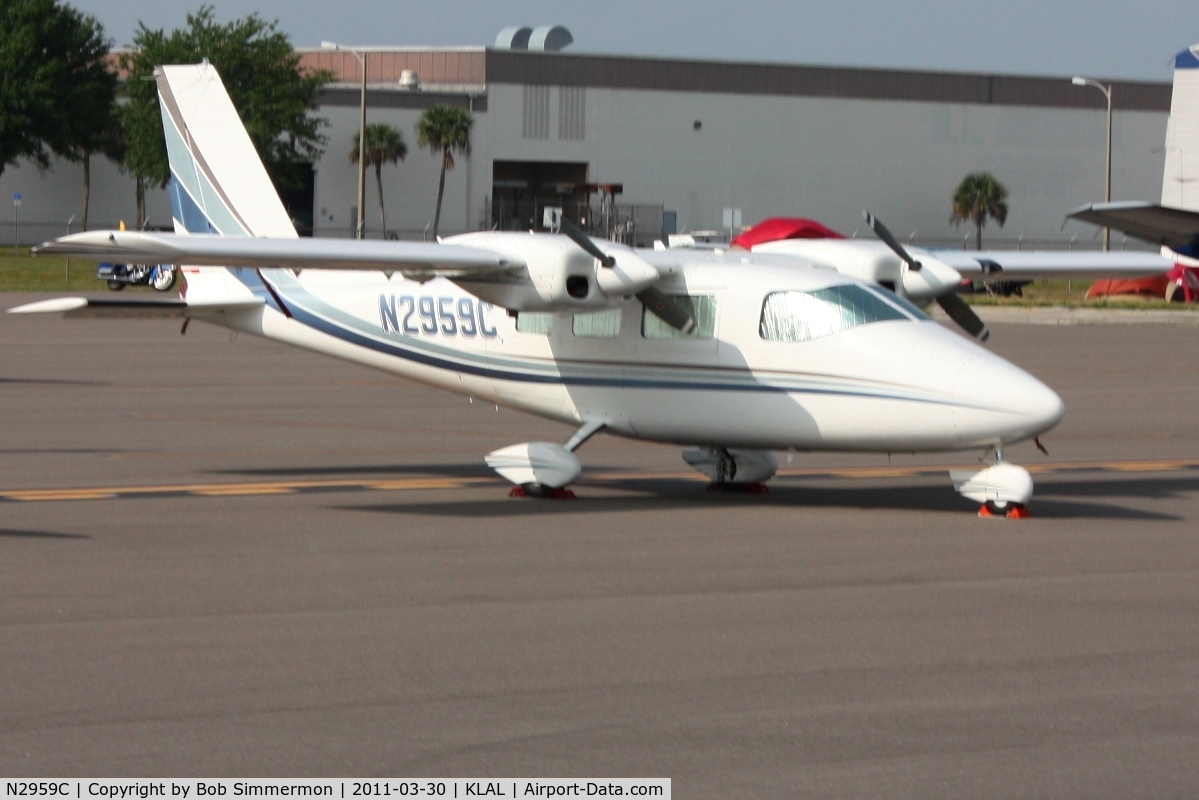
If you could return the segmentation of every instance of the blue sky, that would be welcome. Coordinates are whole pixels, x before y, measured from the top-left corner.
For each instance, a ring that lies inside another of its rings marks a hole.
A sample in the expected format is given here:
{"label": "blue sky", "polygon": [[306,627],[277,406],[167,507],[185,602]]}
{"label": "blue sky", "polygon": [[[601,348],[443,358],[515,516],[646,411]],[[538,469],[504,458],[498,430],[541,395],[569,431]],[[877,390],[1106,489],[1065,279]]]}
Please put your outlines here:
{"label": "blue sky", "polygon": [[[1199,41],[1199,7],[1194,0],[1144,0],[1140,2],[1057,0],[927,0],[905,3],[876,0],[810,0],[804,3],[767,0],[660,2],[653,0],[577,0],[573,2],[452,0],[401,2],[376,0],[216,0],[216,14],[222,21],[256,11],[266,18],[277,20],[297,46],[314,46],[327,39],[353,44],[404,45],[490,45],[504,25],[560,23],[572,29],[575,51],[715,59],[1026,74],[1071,75],[1169,81],[1172,54]],[[139,19],[151,27],[177,28],[200,0],[159,0],[131,11],[129,0],[76,0],[74,5],[98,17],[118,44],[128,44]]]}

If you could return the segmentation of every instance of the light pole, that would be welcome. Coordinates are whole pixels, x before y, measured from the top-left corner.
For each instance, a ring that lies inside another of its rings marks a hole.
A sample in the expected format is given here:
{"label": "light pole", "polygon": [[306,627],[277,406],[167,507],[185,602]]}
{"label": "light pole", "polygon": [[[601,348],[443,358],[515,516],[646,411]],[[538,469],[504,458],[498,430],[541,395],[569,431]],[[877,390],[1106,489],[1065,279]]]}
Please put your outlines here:
{"label": "light pole", "polygon": [[[1072,79],[1073,84],[1079,86],[1091,86],[1101,91],[1105,96],[1107,103],[1107,142],[1105,192],[1105,202],[1110,202],[1111,198],[1112,143],[1112,86],[1092,79],[1077,76]],[[1110,251],[1110,231],[1109,227],[1103,227],[1103,251]]]}
{"label": "light pole", "polygon": [[323,49],[345,51],[352,53],[359,62],[361,69],[361,88],[359,144],[357,205],[357,216],[355,232],[356,239],[365,239],[364,220],[365,174],[365,137],[366,115],[366,85],[367,81],[366,60],[366,50],[357,49],[344,46],[334,42],[325,41],[320,44]]}
{"label": "light pole", "polygon": [[13,255],[17,257],[19,249],[19,210],[23,196],[19,193],[15,193],[13,197],[14,211],[14,232]]}

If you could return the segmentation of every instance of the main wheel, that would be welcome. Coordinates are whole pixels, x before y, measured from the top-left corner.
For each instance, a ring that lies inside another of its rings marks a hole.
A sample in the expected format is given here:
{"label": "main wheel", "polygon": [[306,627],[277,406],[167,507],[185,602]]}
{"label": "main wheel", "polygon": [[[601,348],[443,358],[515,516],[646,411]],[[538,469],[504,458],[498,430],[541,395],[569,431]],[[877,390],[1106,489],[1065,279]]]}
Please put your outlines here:
{"label": "main wheel", "polygon": [[169,291],[175,284],[177,280],[177,270],[173,267],[165,267],[160,265],[155,272],[150,285],[156,290],[162,292]]}
{"label": "main wheel", "polygon": [[124,282],[115,280],[108,280],[107,284],[110,290],[115,291],[120,291],[124,289],[126,284]]}

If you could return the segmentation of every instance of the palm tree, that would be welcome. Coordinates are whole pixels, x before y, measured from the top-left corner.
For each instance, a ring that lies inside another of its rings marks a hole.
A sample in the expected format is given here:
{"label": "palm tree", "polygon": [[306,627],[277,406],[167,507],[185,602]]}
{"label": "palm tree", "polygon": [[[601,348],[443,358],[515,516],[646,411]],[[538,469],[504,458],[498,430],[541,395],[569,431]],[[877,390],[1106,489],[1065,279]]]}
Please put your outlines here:
{"label": "palm tree", "polygon": [[470,154],[470,130],[473,124],[473,117],[464,109],[443,105],[435,105],[425,111],[416,127],[419,146],[428,148],[436,155],[440,154],[442,158],[439,188],[433,230],[435,240],[438,234],[440,214],[444,191],[446,170],[454,167],[454,152]]}
{"label": "palm tree", "polygon": [[982,250],[981,238],[982,230],[988,217],[995,219],[1000,227],[1004,225],[1008,212],[1007,198],[1008,194],[1006,189],[990,172],[978,172],[966,176],[955,190],[953,197],[953,208],[950,220],[956,226],[969,219],[976,227],[976,250]]}
{"label": "palm tree", "polygon": [[[396,164],[406,158],[407,147],[400,132],[386,123],[372,123],[365,128],[365,162],[374,168],[378,192],[382,230],[382,235],[385,240],[387,235],[381,175],[382,166],[386,163]],[[355,134],[350,160],[354,164],[358,163],[360,146],[359,135]]]}

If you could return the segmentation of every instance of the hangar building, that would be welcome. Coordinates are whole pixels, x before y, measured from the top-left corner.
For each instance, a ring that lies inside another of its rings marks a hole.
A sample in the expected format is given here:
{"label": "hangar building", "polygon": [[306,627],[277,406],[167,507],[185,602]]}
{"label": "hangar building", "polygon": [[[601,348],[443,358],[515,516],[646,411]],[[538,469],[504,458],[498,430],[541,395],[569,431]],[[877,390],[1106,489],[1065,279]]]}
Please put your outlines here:
{"label": "hangar building", "polygon": [[[951,192],[966,173],[987,169],[1009,188],[1010,217],[1002,230],[989,226],[983,235],[988,246],[1097,248],[1096,229],[1075,222],[1061,228],[1066,210],[1103,198],[1106,133],[1104,96],[1093,88],[1072,86],[1070,76],[1040,77],[708,61],[475,47],[373,49],[366,54],[368,122],[387,122],[401,131],[408,145],[407,160],[381,170],[388,231],[403,238],[428,237],[437,193],[439,159],[416,145],[415,125],[425,109],[439,102],[468,108],[473,115],[472,152],[447,175],[441,235],[476,229],[540,227],[546,205],[642,244],[669,232],[727,229],[724,209],[739,209],[743,225],[774,215],[811,216],[846,234],[865,235],[862,210],[874,211],[901,238],[925,245],[961,246],[971,231],[949,225]],[[357,172],[349,157],[358,127],[361,69],[353,52],[313,49],[300,51],[303,66],[330,70],[336,77],[320,97],[320,114],[329,120],[326,151],[285,200],[299,228],[323,236],[351,236],[356,212]],[[1158,199],[1171,88],[1168,83],[1114,82],[1113,199]],[[80,166],[59,161],[45,175],[29,164],[8,168],[0,180],[0,197],[23,194],[21,237],[26,244],[63,234],[72,213],[78,230],[83,183]],[[134,220],[134,182],[99,158],[93,165],[91,228]],[[382,236],[375,177],[367,170],[366,235]],[[170,212],[165,190],[147,198],[151,226],[170,226]],[[11,217],[0,230],[13,234]]]}

